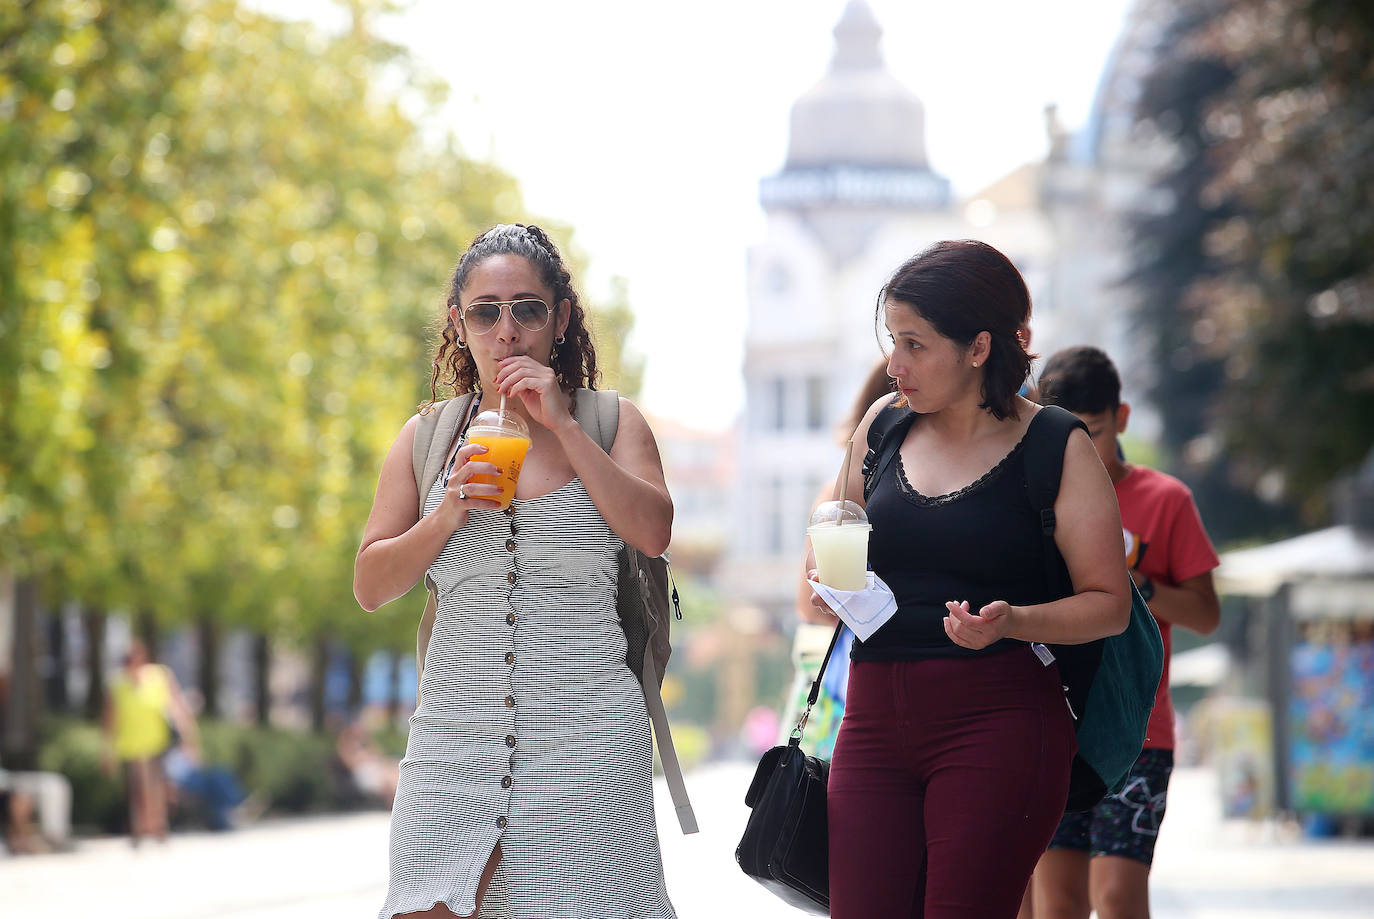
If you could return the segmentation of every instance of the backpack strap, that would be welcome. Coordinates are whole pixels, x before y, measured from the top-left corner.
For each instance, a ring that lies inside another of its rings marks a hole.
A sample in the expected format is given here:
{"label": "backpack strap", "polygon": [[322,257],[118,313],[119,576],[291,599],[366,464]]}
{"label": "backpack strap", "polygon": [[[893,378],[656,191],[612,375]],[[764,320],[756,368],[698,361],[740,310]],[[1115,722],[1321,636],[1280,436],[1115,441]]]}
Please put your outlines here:
{"label": "backpack strap", "polygon": [[[1050,659],[1040,656],[1043,663],[1055,662],[1075,726],[1079,748],[1072,762],[1066,811],[1089,810],[1107,793],[1121,790],[1130,763],[1138,756],[1157,689],[1164,654],[1151,616],[1128,579],[1133,601],[1130,624],[1122,634],[1079,644],[1050,646]],[[1046,586],[1066,596],[1073,591],[1070,577],[1054,539],[1056,521],[1053,506],[1060,488],[1064,453],[1073,429],[1087,427],[1075,416],[1056,405],[1041,408],[1028,427],[1024,460],[1028,498],[1040,517]],[[1046,646],[1032,643],[1032,648],[1039,656]],[[1129,732],[1135,726],[1140,730],[1132,737]]]}
{"label": "backpack strap", "polygon": [[[656,679],[640,680],[664,775],[681,829],[684,834],[698,833],[699,829],[689,797],[671,734],[666,711]],[[645,645],[645,657],[644,672],[651,675],[656,668],[651,641]]]}
{"label": "backpack strap", "polygon": [[[439,474],[460,424],[470,413],[470,408],[474,406],[476,393],[464,393],[452,399],[433,405],[430,410],[418,416],[412,452],[412,463],[418,497],[418,514],[423,517],[429,487]],[[417,699],[428,645],[437,613],[437,598],[435,585],[426,573],[427,601],[417,632]]]}
{"label": "backpack strap", "polygon": [[[1065,597],[1073,593],[1071,578],[1054,538],[1057,523],[1054,508],[1062,478],[1063,459],[1069,437],[1075,428],[1086,430],[1086,426],[1073,414],[1057,406],[1044,406],[1033,416],[1025,436],[1024,463],[1027,493],[1032,506],[1039,516],[1042,536],[1041,553],[1046,587],[1054,596]],[[1101,659],[1104,641],[1100,640],[1070,645],[1032,643],[1031,648],[1043,664],[1056,663],[1076,730],[1082,725],[1080,714],[1086,710],[1086,702]],[[1074,769],[1079,769],[1079,759],[1074,760]]]}
{"label": "backpack strap", "polygon": [[434,405],[431,410],[418,416],[412,452],[412,462],[418,496],[418,510],[422,516],[429,486],[435,480],[446,458],[459,426],[467,416],[477,394],[469,392]]}
{"label": "backpack strap", "polygon": [[[681,829],[685,835],[698,832],[698,825],[688,796],[657,679],[652,676],[658,672],[651,642],[645,642],[645,657],[640,680],[664,775]],[[609,454],[616,438],[619,414],[619,396],[616,391],[580,389],[575,392],[574,417],[582,428]],[[640,561],[637,551],[627,545],[634,567],[638,571]],[[675,608],[678,602],[674,584],[672,597]]]}
{"label": "backpack strap", "polygon": [[1042,551],[1047,587],[1061,589],[1068,586],[1068,575],[1054,539],[1056,524],[1054,508],[1062,477],[1063,459],[1069,436],[1076,427],[1088,432],[1085,424],[1074,415],[1060,406],[1043,406],[1032,419],[1026,433],[1024,458],[1027,490],[1031,505],[1039,514],[1042,537]]}
{"label": "backpack strap", "polygon": [[862,472],[864,479],[864,497],[866,502],[899,451],[907,433],[917,416],[909,407],[894,405],[898,398],[895,393],[891,401],[875,416],[867,435],[868,451],[863,461]]}
{"label": "backpack strap", "polygon": [[575,392],[574,416],[579,424],[606,453],[610,453],[618,431],[619,397],[617,391],[580,389]]}

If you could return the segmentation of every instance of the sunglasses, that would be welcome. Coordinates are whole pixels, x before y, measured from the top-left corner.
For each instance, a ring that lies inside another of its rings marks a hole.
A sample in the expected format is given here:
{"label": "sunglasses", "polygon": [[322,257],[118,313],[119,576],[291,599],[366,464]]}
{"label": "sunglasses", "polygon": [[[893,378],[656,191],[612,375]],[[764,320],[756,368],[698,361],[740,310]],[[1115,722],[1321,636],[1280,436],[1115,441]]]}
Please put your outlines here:
{"label": "sunglasses", "polygon": [[515,322],[528,331],[537,332],[545,328],[550,320],[551,312],[549,306],[539,299],[529,298],[510,301],[481,301],[472,303],[463,310],[464,323],[471,333],[484,334],[490,332],[500,321],[503,308],[508,309]]}

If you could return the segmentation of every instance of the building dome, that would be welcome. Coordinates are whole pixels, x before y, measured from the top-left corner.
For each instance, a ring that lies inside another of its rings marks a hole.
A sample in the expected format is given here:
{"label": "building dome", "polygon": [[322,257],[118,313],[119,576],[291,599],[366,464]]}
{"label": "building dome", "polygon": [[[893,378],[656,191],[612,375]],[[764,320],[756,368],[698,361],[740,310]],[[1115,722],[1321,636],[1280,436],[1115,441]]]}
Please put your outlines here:
{"label": "building dome", "polygon": [[786,169],[841,165],[854,165],[927,170],[924,130],[924,107],[918,98],[886,71],[879,46],[882,30],[869,6],[862,0],[850,0],[834,30],[836,49],[828,74],[793,104]]}

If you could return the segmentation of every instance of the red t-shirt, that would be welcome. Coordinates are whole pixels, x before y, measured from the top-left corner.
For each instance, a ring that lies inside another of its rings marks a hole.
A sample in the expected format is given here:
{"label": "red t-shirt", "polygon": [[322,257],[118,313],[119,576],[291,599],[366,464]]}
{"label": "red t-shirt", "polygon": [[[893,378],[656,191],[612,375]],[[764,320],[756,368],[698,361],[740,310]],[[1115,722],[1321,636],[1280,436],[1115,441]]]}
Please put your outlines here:
{"label": "red t-shirt", "polygon": [[[1127,564],[1157,583],[1173,586],[1214,569],[1220,561],[1206,533],[1189,489],[1175,477],[1146,467],[1133,466],[1126,476],[1114,485],[1122,517]],[[1147,728],[1145,748],[1174,749],[1174,713],[1169,688],[1171,645],[1171,624],[1156,617],[1164,646],[1164,666],[1155,704]]]}

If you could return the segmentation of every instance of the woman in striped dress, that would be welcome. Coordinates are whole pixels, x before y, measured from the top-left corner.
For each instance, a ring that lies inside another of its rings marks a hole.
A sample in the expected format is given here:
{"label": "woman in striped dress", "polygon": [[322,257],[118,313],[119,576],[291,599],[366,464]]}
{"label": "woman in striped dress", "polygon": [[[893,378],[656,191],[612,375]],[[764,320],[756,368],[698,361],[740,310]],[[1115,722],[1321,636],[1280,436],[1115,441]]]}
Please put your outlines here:
{"label": "woman in striped dress", "polygon": [[642,414],[622,398],[618,434],[609,455],[580,428],[572,414],[572,393],[596,379],[596,357],[569,273],[544,231],[519,224],[496,226],[480,236],[463,256],[450,282],[447,323],[431,382],[481,394],[474,411],[495,408],[502,399],[528,423],[532,441],[509,509],[492,500],[500,487],[471,481],[498,471],[459,431],[420,515],[411,461],[417,417],[405,424],[386,458],[355,568],[355,596],[368,611],[404,594],[428,573],[440,599],[392,815],[389,889],[379,917],[501,917],[505,919],[658,919],[676,916],[666,893],[653,811],[649,725],[640,686],[625,662],[626,644],[616,613],[617,553],[624,542],[653,557],[662,554],[669,540],[672,510],[656,445]]}

